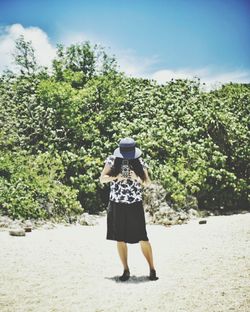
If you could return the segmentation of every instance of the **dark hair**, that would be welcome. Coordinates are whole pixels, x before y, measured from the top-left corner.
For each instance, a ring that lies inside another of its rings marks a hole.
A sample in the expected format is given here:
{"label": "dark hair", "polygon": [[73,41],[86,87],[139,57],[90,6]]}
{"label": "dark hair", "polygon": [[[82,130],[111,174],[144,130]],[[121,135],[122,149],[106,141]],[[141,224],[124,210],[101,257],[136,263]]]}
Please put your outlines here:
{"label": "dark hair", "polygon": [[[134,171],[136,175],[137,175],[142,179],[140,180],[145,181],[146,180],[146,176],[139,158],[135,158],[137,159],[132,159],[128,160],[130,169]],[[123,158],[120,158],[116,157],[114,161],[114,163],[109,174],[107,175],[112,176],[117,176],[120,172],[121,174],[121,167]]]}

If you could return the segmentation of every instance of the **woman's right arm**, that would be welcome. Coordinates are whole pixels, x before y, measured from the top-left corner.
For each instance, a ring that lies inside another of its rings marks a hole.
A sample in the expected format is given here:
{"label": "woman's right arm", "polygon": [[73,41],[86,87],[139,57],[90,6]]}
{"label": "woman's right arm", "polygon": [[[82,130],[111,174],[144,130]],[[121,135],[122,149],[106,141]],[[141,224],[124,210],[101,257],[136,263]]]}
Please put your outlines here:
{"label": "woman's right arm", "polygon": [[102,172],[101,171],[101,175],[99,179],[99,180],[101,184],[107,183],[115,180],[119,181],[123,181],[125,178],[121,174],[120,172],[117,176],[110,176],[109,174],[111,170],[110,166],[107,164],[106,163]]}
{"label": "woman's right arm", "polygon": [[120,181],[122,181],[126,179],[127,178],[124,178],[121,174],[120,172],[117,176],[109,176],[108,174],[110,173],[111,169],[109,165],[107,164],[105,164],[104,168],[99,179],[99,180],[101,184],[108,183],[115,180]]}
{"label": "woman's right arm", "polygon": [[118,178],[111,176],[107,175],[110,173],[111,169],[109,165],[107,164],[106,163],[101,173],[101,175],[99,179],[100,183],[102,184],[110,182]]}

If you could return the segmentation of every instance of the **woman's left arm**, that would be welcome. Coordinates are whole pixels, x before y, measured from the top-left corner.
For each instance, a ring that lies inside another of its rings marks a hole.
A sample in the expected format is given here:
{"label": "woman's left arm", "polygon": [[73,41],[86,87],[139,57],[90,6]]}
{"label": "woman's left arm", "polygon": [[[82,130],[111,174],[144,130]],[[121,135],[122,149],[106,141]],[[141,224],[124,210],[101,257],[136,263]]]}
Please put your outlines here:
{"label": "woman's left arm", "polygon": [[145,187],[150,185],[151,183],[150,177],[149,176],[148,171],[145,167],[144,170],[144,171],[146,178],[142,183],[144,187],[145,185]]}

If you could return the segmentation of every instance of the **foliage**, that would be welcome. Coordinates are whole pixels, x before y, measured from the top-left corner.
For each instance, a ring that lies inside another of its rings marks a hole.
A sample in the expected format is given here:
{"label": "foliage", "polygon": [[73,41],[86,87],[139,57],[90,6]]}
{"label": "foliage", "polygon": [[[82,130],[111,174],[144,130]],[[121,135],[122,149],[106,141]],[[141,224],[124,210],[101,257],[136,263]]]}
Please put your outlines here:
{"label": "foliage", "polygon": [[[217,90],[206,93],[202,91],[199,80],[175,80],[161,85],[152,80],[127,77],[119,71],[115,59],[107,55],[103,48],[92,45],[88,42],[67,47],[58,46],[57,56],[53,62],[53,70],[50,74],[47,69],[37,67],[30,43],[21,39],[17,41],[16,62],[20,69],[20,75],[8,72],[2,74],[0,78],[0,140],[2,163],[0,172],[2,193],[0,203],[2,209],[13,216],[39,216],[62,215],[80,212],[83,206],[88,212],[96,212],[105,208],[108,198],[108,187],[102,188],[99,182],[99,177],[106,157],[115,149],[120,138],[124,136],[133,136],[144,153],[143,156],[150,166],[151,178],[160,182],[167,191],[167,200],[176,208],[186,208],[189,196],[196,196],[200,209],[219,210],[241,209],[249,207],[249,182],[250,146],[249,142],[250,106],[250,85],[228,84]],[[46,207],[53,205],[51,213]]]}
{"label": "foliage", "polygon": [[59,180],[63,178],[65,173],[59,155],[46,153],[41,153],[35,156],[30,155],[26,152],[20,151],[17,153],[1,153],[0,172],[0,192],[1,190],[0,204],[1,210],[14,218],[18,218],[22,217],[27,218],[47,218],[59,216],[68,217],[75,214],[81,213],[83,210],[80,204],[77,200],[77,196],[78,192],[70,187],[65,185]]}

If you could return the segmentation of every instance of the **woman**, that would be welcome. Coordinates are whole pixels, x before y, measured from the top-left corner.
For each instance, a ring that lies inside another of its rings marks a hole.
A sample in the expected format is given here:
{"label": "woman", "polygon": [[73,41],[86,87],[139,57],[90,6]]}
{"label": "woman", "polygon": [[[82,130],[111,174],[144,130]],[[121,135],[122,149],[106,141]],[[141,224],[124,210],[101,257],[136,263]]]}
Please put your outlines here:
{"label": "woman", "polygon": [[109,240],[116,240],[118,252],[124,269],[123,274],[118,278],[122,281],[128,280],[130,276],[130,272],[127,260],[127,243],[131,244],[140,242],[141,249],[149,265],[150,272],[149,277],[150,280],[157,280],[156,272],[153,261],[152,249],[147,235],[146,228],[144,211],[142,201],[142,187],[148,185],[150,181],[147,170],[148,167],[140,157],[142,153],[140,149],[136,147],[135,141],[131,138],[125,138],[120,140],[119,147],[115,150],[113,155],[108,157],[105,162],[105,165],[100,177],[101,184],[111,182],[107,218],[107,234],[106,238]]}

